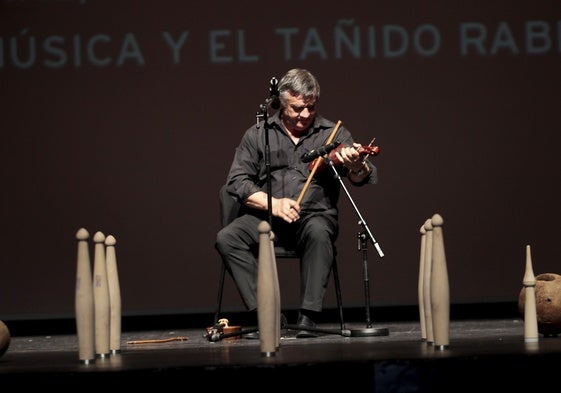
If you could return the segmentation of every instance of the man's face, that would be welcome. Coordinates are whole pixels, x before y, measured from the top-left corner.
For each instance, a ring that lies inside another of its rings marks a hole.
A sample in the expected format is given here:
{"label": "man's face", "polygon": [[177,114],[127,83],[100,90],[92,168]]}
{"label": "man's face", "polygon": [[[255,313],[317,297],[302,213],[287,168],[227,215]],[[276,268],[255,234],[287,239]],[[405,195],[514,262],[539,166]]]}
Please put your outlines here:
{"label": "man's face", "polygon": [[290,94],[283,111],[283,122],[290,131],[301,132],[309,128],[314,119],[316,108],[316,98],[314,97],[305,99],[303,96],[294,96]]}

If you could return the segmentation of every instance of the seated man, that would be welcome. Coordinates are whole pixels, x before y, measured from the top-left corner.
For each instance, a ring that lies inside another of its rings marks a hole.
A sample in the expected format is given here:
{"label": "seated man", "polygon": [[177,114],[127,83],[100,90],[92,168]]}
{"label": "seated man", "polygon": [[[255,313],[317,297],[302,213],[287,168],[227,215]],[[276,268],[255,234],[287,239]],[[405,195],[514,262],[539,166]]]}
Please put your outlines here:
{"label": "seated man", "polygon": [[312,165],[301,158],[306,154],[324,145],[330,139],[342,143],[333,153],[339,175],[348,177],[352,184],[359,186],[377,183],[377,170],[371,162],[359,152],[360,144],[354,142],[349,131],[322,117],[316,112],[320,95],[320,87],[316,78],[306,69],[291,69],[280,79],[278,87],[279,110],[269,118],[267,127],[262,121],[246,130],[237,149],[227,177],[227,190],[243,204],[238,217],[217,233],[215,246],[232,275],[247,310],[257,310],[257,258],[259,237],[258,226],[261,221],[269,219],[265,133],[269,132],[271,200],[272,229],[279,244],[290,244],[296,248],[300,256],[300,280],[301,298],[297,323],[303,330],[297,333],[297,337],[316,336],[303,329],[316,326],[314,320],[322,310],[324,297],[335,252],[334,245],[339,230],[337,205],[341,186],[330,167],[325,165],[316,171],[303,198],[298,198],[310,175]]}

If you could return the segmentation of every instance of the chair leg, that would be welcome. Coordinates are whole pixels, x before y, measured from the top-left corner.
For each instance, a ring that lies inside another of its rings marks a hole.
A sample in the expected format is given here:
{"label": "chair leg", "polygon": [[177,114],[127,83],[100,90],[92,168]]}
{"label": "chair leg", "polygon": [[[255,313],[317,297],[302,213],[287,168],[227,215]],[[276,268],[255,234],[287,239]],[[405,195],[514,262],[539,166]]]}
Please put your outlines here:
{"label": "chair leg", "polygon": [[216,325],[217,324],[220,317],[222,301],[224,284],[226,271],[226,267],[225,266],[222,262],[221,267],[217,298],[216,309],[214,319],[214,325]]}
{"label": "chair leg", "polygon": [[[334,282],[335,291],[341,330],[344,331],[345,327],[343,312],[342,298],[337,263],[335,258],[332,265],[332,271]],[[224,284],[226,272],[226,266],[222,262],[220,272],[216,305],[215,313],[214,318],[214,325],[217,324],[220,317],[223,295]]]}
{"label": "chair leg", "polygon": [[336,295],[339,317],[341,330],[344,331],[345,327],[343,313],[342,298],[340,284],[336,259],[333,259],[332,270]]}

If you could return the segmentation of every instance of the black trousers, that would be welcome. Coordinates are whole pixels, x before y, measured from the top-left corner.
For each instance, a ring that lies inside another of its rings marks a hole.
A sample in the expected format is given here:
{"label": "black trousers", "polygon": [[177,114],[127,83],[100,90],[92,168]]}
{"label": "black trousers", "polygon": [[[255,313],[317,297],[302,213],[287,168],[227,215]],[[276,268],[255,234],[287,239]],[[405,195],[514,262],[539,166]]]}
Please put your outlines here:
{"label": "black trousers", "polygon": [[[323,306],[323,302],[335,253],[334,243],[338,235],[338,225],[337,216],[334,210],[326,212],[302,215],[297,222],[289,224],[277,218],[273,218],[272,225],[272,230],[279,245],[295,247],[300,257],[300,309],[320,312]],[[257,306],[257,280],[259,237],[258,226],[264,217],[248,214],[243,214],[219,231],[216,238],[215,246],[227,268],[234,280],[243,302],[248,310],[255,310]]]}

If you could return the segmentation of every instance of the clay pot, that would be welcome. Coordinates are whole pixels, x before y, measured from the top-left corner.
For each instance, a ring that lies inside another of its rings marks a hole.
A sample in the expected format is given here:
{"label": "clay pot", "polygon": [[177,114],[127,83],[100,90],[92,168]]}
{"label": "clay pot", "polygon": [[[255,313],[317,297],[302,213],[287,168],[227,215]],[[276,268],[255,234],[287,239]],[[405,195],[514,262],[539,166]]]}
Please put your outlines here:
{"label": "clay pot", "polygon": [[[536,309],[538,325],[538,332],[546,336],[554,336],[561,333],[561,275],[553,273],[545,273],[535,276],[536,284],[535,288],[536,300]],[[519,294],[518,307],[520,313],[524,316],[525,294],[525,287],[523,287]]]}
{"label": "clay pot", "polygon": [[10,344],[11,338],[10,333],[8,328],[4,322],[0,320],[0,357],[6,352]]}

